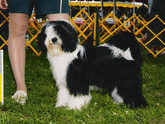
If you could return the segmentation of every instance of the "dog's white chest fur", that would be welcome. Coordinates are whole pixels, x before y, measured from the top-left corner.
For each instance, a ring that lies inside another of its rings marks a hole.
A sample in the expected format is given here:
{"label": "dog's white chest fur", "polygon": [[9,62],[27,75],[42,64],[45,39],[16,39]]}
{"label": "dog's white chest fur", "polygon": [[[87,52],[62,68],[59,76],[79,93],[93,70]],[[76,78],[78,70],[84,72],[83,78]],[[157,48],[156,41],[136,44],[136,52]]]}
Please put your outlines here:
{"label": "dog's white chest fur", "polygon": [[55,79],[57,84],[56,83],[57,87],[60,83],[61,86],[61,84],[66,86],[66,77],[68,65],[70,64],[75,57],[75,54],[71,53],[63,53],[59,56],[55,56],[53,57],[48,54],[47,59],[48,57],[49,62],[51,63],[51,67],[53,74],[53,75]]}
{"label": "dog's white chest fur", "polygon": [[77,58],[77,55],[80,50],[81,52],[81,49],[83,49],[78,47],[74,52],[70,53],[62,52],[60,56],[50,56],[52,55],[48,53],[47,56],[48,59],[51,65],[51,70],[52,68],[53,75],[55,79],[57,84],[56,84],[57,86],[62,85],[66,86],[66,79],[68,67],[72,61],[76,58]]}

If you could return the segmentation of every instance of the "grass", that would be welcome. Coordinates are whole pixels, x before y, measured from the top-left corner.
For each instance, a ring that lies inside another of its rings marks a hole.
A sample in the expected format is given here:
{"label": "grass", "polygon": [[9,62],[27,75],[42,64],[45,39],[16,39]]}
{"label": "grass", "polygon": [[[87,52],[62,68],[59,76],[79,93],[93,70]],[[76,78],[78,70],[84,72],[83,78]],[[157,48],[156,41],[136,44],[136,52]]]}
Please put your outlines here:
{"label": "grass", "polygon": [[143,52],[144,63],[142,67],[143,81],[143,93],[149,105],[145,108],[140,109],[136,110],[132,110],[127,108],[122,104],[118,105],[114,104],[112,98],[104,91],[100,90],[91,92],[92,98],[91,102],[87,108],[84,107],[80,113],[80,111],[68,110],[62,107],[58,108],[55,107],[56,102],[57,88],[51,72],[48,60],[46,59],[46,55],[42,55],[38,58],[29,48],[26,52],[26,82],[28,93],[28,100],[27,104],[23,106],[19,104],[14,102],[10,97],[16,92],[16,86],[10,65],[7,51],[4,51],[4,105],[0,107],[0,124],[10,123],[15,124],[21,123],[22,124],[30,124],[34,123],[39,124],[41,123],[46,124],[71,124],[69,123],[78,124],[91,124],[95,123],[108,124],[124,124],[141,123],[157,124],[161,124],[165,123],[165,74],[165,57],[162,56],[157,58],[147,57],[146,52]]}

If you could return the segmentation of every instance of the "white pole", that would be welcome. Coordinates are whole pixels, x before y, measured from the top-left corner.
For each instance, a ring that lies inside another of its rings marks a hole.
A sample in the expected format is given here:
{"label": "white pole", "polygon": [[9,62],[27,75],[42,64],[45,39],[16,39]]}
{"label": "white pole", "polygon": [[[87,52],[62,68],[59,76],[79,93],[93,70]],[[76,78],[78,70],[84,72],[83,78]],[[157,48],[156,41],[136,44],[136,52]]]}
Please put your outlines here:
{"label": "white pole", "polygon": [[[71,5],[69,6],[70,12],[69,10],[70,14],[70,17],[72,17],[71,10],[72,12],[72,6]],[[69,0],[69,4],[71,1],[72,0]]]}
{"label": "white pole", "polygon": [[102,20],[103,18],[103,7],[104,9],[103,4],[103,0],[101,0],[101,8]]}
{"label": "white pole", "polygon": [[90,9],[89,4],[89,0],[88,1],[88,15],[90,15]]}
{"label": "white pole", "polygon": [[61,20],[62,8],[62,2],[64,1],[60,0],[60,15],[59,19]]}
{"label": "white pole", "polygon": [[79,12],[81,9],[81,0],[79,0]]}
{"label": "white pole", "polygon": [[135,14],[135,0],[133,0],[133,14]]}
{"label": "white pole", "polygon": [[149,13],[150,14],[153,2],[153,0],[148,0]]}
{"label": "white pole", "polygon": [[113,0],[113,8],[114,16],[116,12],[115,13],[116,10],[115,5],[115,1],[117,0]]}
{"label": "white pole", "polygon": [[0,101],[3,106],[4,104],[4,100],[3,102],[4,98],[3,100],[4,95],[4,91],[2,90],[4,90],[3,85],[4,87],[3,76],[4,78],[3,73],[3,50],[0,50],[0,92],[1,90],[0,95]]}

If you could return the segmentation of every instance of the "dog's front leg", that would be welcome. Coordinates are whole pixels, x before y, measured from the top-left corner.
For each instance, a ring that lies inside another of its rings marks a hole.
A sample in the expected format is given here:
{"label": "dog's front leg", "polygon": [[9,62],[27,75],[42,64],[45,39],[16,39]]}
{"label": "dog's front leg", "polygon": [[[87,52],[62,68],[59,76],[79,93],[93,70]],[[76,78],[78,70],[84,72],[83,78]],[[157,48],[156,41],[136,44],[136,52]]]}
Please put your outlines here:
{"label": "dog's front leg", "polygon": [[68,102],[69,96],[69,92],[66,86],[58,86],[59,92],[58,90],[57,96],[57,100],[56,107],[62,107],[60,106],[66,107]]}

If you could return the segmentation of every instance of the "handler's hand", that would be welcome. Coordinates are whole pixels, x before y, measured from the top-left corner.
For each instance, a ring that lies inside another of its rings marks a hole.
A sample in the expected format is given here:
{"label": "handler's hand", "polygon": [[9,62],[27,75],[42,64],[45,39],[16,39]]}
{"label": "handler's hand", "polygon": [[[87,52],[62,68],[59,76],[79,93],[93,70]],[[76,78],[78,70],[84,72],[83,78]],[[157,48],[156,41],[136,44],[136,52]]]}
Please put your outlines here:
{"label": "handler's hand", "polygon": [[8,8],[8,5],[7,0],[0,0],[0,9],[4,9],[4,10]]}

